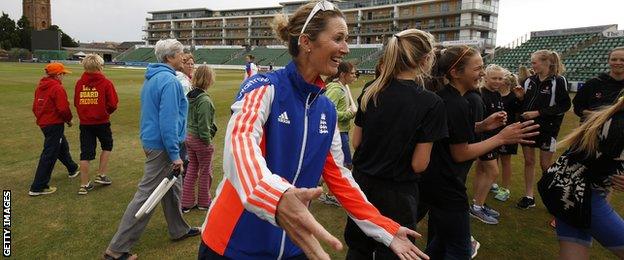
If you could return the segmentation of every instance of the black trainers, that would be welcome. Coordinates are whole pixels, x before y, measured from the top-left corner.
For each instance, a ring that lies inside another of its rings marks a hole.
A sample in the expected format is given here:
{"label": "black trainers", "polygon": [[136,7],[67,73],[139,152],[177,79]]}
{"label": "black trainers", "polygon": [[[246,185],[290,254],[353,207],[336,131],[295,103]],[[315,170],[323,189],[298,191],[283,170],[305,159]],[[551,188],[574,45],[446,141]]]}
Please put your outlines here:
{"label": "black trainers", "polygon": [[528,209],[536,206],[535,201],[533,198],[531,198],[524,196],[526,197],[522,197],[516,206],[521,209]]}
{"label": "black trainers", "polygon": [[180,241],[190,237],[196,236],[201,234],[201,232],[200,227],[191,227],[189,231],[181,237],[179,238],[173,239],[173,241]]}
{"label": "black trainers", "polygon": [[77,177],[80,173],[80,171],[78,168],[76,171],[72,172],[71,171],[68,175],[69,178],[73,178]]}
{"label": "black trainers", "polygon": [[87,195],[89,191],[93,190],[94,189],[94,185],[90,182],[89,181],[87,185],[81,185],[78,192],[79,195]]}
{"label": "black trainers", "polygon": [[113,183],[112,182],[110,178],[108,176],[104,175],[97,175],[95,178],[94,182],[105,185],[109,185]]}
{"label": "black trainers", "polygon": [[187,208],[188,207],[183,207],[181,208],[182,212],[183,213],[187,213],[191,211],[192,209],[197,207],[197,205],[194,205],[194,206]]}

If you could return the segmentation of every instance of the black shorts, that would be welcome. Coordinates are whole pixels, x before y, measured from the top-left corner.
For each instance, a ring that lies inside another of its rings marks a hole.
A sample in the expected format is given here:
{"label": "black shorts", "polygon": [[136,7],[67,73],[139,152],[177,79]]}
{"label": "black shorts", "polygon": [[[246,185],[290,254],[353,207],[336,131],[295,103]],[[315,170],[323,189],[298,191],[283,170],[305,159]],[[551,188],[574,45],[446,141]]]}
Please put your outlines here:
{"label": "black shorts", "polygon": [[[499,151],[500,147],[496,147],[496,148],[487,153],[483,155],[479,156],[479,160],[484,161],[494,160],[498,159],[499,155]],[[481,139],[479,140],[483,141],[488,139],[494,136],[493,132],[491,132],[487,134],[483,134]]]}
{"label": "black shorts", "polygon": [[531,140],[535,141],[535,143],[531,144],[527,144],[526,146],[534,148],[538,148],[543,151],[549,152],[553,152],[553,154],[556,150],[556,142],[557,134],[547,133],[540,133],[540,134],[530,139]]}
{"label": "black shorts", "polygon": [[539,135],[533,137],[528,139],[536,143],[525,145],[533,148],[538,148],[543,151],[550,152],[556,152],[556,141],[560,128],[562,121],[553,119],[545,120],[546,119],[540,120],[539,118],[534,121],[540,125],[539,130]]}
{"label": "black shorts", "polygon": [[500,147],[499,151],[499,155],[513,155],[517,154],[518,146],[518,144],[510,144],[508,145],[504,145]]}
{"label": "black shorts", "polygon": [[80,145],[81,149],[80,160],[85,160],[89,161],[95,159],[95,150],[97,145],[96,138],[100,143],[102,151],[112,151],[113,145],[113,141],[110,123],[105,124],[93,125],[80,125]]}
{"label": "black shorts", "polygon": [[493,150],[481,156],[479,156],[479,160],[483,161],[487,161],[494,160],[498,159],[499,155],[499,151],[500,147],[498,147]]}

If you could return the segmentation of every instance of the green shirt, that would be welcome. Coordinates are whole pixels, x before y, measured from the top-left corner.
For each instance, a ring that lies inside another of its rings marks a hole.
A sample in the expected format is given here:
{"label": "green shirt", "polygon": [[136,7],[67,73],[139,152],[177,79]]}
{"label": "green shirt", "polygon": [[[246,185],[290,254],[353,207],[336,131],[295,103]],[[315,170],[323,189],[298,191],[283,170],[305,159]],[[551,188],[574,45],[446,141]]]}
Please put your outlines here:
{"label": "green shirt", "polygon": [[215,116],[214,118],[215,110],[214,105],[208,94],[202,90],[196,88],[189,92],[187,96],[189,103],[189,107],[187,119],[187,132],[199,138],[210,146],[218,128],[214,122]]}
{"label": "green shirt", "polygon": [[337,82],[332,82],[326,85],[326,90],[325,94],[334,104],[336,108],[338,121],[338,127],[341,132],[349,132],[351,125],[351,121],[355,116],[354,112],[349,111],[349,99],[348,94],[343,87],[341,83]]}

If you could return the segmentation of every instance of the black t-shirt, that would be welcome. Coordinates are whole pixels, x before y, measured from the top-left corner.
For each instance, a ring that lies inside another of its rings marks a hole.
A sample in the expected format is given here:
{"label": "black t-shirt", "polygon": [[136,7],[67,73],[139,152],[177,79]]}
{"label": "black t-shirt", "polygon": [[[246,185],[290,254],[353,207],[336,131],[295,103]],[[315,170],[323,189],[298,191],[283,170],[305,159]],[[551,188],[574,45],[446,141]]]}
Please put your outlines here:
{"label": "black t-shirt", "polygon": [[[485,105],[481,96],[480,92],[476,90],[470,90],[465,93],[463,97],[469,102],[469,112],[472,119],[474,119],[474,122],[479,122],[485,119]],[[485,139],[482,133],[475,133],[475,138],[474,142],[478,142]]]}
{"label": "black t-shirt", "polygon": [[449,136],[435,142],[433,146],[429,167],[423,176],[421,188],[423,192],[423,199],[434,207],[457,210],[463,210],[468,209],[468,198],[466,192],[465,182],[473,160],[458,163],[453,160],[450,150],[450,145],[454,144],[469,143],[475,142],[475,133],[474,131],[475,121],[469,101],[450,85],[446,85],[443,89],[437,92],[444,102],[446,111]]}
{"label": "black t-shirt", "polygon": [[[495,113],[503,110],[503,104],[501,94],[497,91],[492,91],[484,87],[480,89],[481,95],[485,109],[483,117],[484,119]],[[484,140],[495,135],[502,130],[502,126],[501,128],[486,132],[483,134]]]}
{"label": "black t-shirt", "polygon": [[515,93],[510,91],[508,95],[504,96],[501,96],[504,111],[507,113],[507,125],[512,124],[518,121],[518,114],[521,108],[521,101],[516,97]]}
{"label": "black t-shirt", "polygon": [[[415,147],[419,143],[431,143],[447,136],[446,121],[443,102],[436,94],[427,90],[413,81],[393,80],[377,97],[377,103],[376,107],[371,99],[368,103],[366,113],[358,109],[355,119],[355,124],[362,128],[362,141],[354,153],[353,164],[355,173],[392,181],[416,181],[419,177],[414,172],[411,166],[411,160]],[[361,94],[357,101],[360,103],[362,96]]]}

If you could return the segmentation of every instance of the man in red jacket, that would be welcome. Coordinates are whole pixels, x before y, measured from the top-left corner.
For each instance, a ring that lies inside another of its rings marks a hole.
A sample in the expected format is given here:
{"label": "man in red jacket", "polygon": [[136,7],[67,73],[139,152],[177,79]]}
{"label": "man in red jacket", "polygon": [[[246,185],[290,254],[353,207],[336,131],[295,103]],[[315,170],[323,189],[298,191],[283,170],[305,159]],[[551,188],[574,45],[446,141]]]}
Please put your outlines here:
{"label": "man in red jacket", "polygon": [[47,76],[41,79],[35,92],[33,104],[33,112],[36,117],[36,123],[41,129],[44,135],[44,148],[41,154],[34,180],[30,188],[29,195],[36,196],[50,194],[56,191],[56,187],[49,187],[48,183],[56,161],[57,159],[61,161],[68,170],[70,179],[80,174],[78,165],[73,161],[69,152],[69,146],[64,134],[64,122],[70,127],[72,126],[72,115],[70,110],[66,92],[62,84],[62,80],[65,74],[70,73],[61,63],[50,63],[45,68]]}
{"label": "man in red jacket", "polygon": [[99,140],[102,151],[100,158],[98,173],[94,181],[101,184],[108,185],[112,183],[109,177],[106,175],[108,162],[113,146],[113,141],[109,117],[117,108],[118,101],[118,97],[112,82],[105,77],[102,73],[104,61],[98,54],[89,54],[82,61],[85,71],[75,85],[74,103],[80,120],[80,141],[81,153],[80,155],[81,185],[77,194],[84,195],[94,188],[89,176],[89,165],[90,161],[95,159],[97,140]]}

